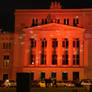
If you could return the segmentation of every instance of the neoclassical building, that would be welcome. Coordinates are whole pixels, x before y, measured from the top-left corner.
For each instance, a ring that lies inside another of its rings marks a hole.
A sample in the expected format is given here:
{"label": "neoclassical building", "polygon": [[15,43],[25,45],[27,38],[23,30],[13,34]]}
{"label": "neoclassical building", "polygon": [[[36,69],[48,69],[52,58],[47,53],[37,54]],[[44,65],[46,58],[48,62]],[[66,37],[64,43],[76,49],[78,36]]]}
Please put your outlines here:
{"label": "neoclassical building", "polygon": [[[16,9],[15,12],[15,32],[11,34],[12,33],[0,33],[0,50],[1,48],[0,57],[0,69],[0,79],[6,79],[4,78],[12,79],[16,80],[16,73],[19,72],[27,72],[31,73],[31,76],[33,80],[40,80],[44,78],[48,78],[53,77],[57,79],[58,80],[80,80],[90,78],[92,77],[91,72],[91,61],[92,41],[91,36],[92,32],[92,21],[91,23],[92,15],[92,9],[62,9],[62,4],[61,6],[59,2],[51,2],[51,5],[49,9]],[[4,46],[7,47],[7,46],[10,48],[4,48]],[[9,44],[8,45],[5,43],[9,42]]]}

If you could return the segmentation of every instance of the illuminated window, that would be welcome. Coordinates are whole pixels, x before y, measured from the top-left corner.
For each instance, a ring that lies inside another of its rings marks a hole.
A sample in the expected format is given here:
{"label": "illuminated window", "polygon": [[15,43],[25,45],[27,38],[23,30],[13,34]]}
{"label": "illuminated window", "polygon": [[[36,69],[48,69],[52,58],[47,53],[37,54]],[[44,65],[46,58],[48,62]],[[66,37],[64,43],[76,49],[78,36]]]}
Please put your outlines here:
{"label": "illuminated window", "polygon": [[9,65],[10,59],[9,61],[9,56],[4,56],[4,67],[7,67]]}
{"label": "illuminated window", "polygon": [[52,55],[52,64],[55,65],[57,64],[57,55],[53,54],[55,55]]}
{"label": "illuminated window", "polygon": [[58,42],[56,38],[55,38],[53,39],[52,40],[52,47],[54,48],[58,46]]}
{"label": "illuminated window", "polygon": [[64,24],[66,24],[66,19],[64,19]]}
{"label": "illuminated window", "polygon": [[35,64],[35,55],[31,54],[30,59],[30,63],[31,65]]}
{"label": "illuminated window", "polygon": [[31,77],[31,80],[34,80],[34,72],[32,72],[30,73]]}
{"label": "illuminated window", "polygon": [[56,78],[56,72],[51,72],[51,78]]}
{"label": "illuminated window", "polygon": [[31,48],[36,47],[36,43],[35,39],[31,38],[30,40]]}
{"label": "illuminated window", "polygon": [[45,72],[40,72],[40,79],[43,80],[45,79]]}
{"label": "illuminated window", "polygon": [[62,72],[62,79],[63,81],[67,81],[68,79],[68,73],[66,72]]}

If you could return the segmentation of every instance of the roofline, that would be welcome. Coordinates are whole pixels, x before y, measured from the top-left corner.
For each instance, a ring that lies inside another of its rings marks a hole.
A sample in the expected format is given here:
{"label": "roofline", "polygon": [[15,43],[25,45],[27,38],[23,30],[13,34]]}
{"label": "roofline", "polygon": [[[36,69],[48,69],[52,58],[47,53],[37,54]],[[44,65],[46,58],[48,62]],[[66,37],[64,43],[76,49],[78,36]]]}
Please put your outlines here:
{"label": "roofline", "polygon": [[36,13],[43,12],[41,13],[47,12],[51,12],[49,13],[54,12],[58,12],[56,13],[61,12],[61,13],[64,12],[92,12],[92,8],[85,8],[83,9],[17,9],[15,10],[15,14],[20,13]]}

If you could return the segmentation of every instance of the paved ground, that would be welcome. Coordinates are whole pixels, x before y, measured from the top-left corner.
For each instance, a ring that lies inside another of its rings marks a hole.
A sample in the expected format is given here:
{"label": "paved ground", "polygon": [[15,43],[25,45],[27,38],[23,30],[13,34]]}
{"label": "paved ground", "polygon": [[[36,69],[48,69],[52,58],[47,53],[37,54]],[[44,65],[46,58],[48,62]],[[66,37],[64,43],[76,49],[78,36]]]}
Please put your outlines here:
{"label": "paved ground", "polygon": [[[83,88],[31,88],[31,92],[88,92]],[[16,92],[16,88],[0,88],[0,92]]]}

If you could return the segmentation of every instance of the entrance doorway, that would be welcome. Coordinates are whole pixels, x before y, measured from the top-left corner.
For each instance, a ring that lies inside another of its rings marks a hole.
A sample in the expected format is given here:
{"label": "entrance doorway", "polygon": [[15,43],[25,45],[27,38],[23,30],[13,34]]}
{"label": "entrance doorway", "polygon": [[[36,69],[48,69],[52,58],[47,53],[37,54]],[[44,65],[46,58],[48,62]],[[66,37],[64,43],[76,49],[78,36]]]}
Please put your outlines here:
{"label": "entrance doorway", "polygon": [[8,78],[8,74],[3,74],[3,80],[9,79]]}
{"label": "entrance doorway", "polygon": [[79,81],[79,72],[73,72],[73,81]]}

